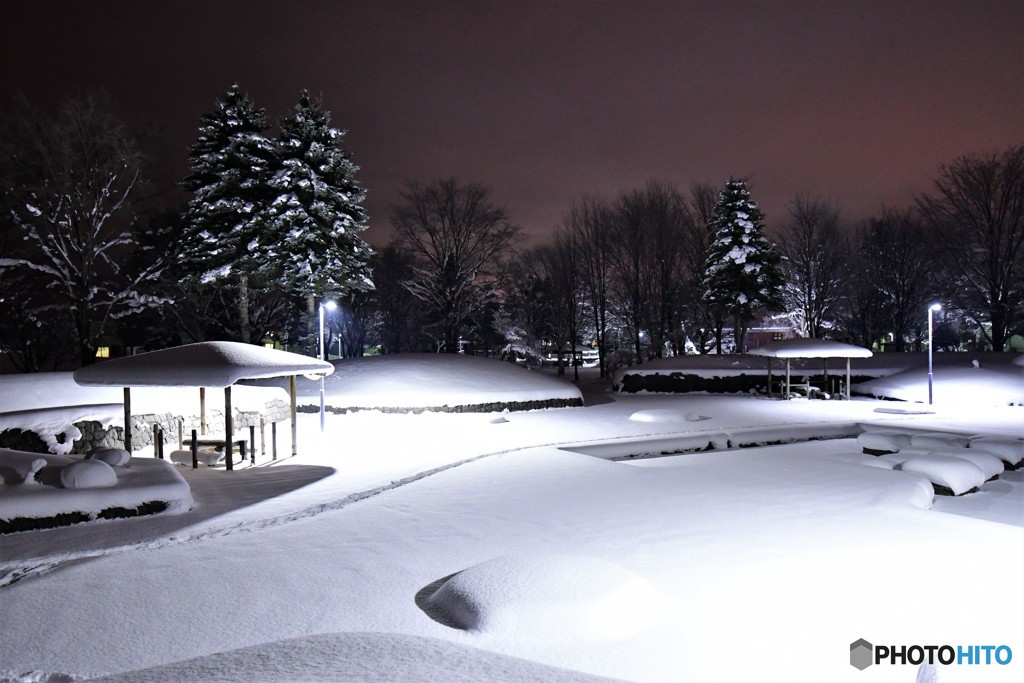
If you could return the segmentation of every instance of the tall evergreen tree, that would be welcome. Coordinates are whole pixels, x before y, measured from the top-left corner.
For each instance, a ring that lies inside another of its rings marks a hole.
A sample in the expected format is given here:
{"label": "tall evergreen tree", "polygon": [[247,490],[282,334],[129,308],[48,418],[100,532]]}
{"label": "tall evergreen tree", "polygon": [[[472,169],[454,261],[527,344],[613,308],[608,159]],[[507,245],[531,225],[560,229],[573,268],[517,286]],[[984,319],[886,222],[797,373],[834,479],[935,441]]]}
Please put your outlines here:
{"label": "tall evergreen tree", "polygon": [[269,182],[275,159],[275,147],[264,133],[269,127],[264,109],[257,108],[236,83],[217,103],[214,111],[202,117],[198,139],[189,152],[190,173],[182,184],[194,194],[186,209],[182,243],[185,260],[198,266],[198,274],[203,281],[230,281],[238,284],[238,310],[241,341],[250,342],[249,305],[249,287],[258,285],[252,278],[267,260],[258,247],[267,241],[264,236],[266,209],[272,197]]}
{"label": "tall evergreen tree", "polygon": [[356,168],[347,151],[338,147],[345,133],[330,126],[330,113],[324,110],[320,101],[312,99],[307,91],[303,91],[293,114],[280,121],[281,132],[277,144],[277,161],[269,184],[276,196],[269,207],[267,219],[268,234],[273,237],[264,247],[264,269],[268,276],[278,278],[290,288],[308,297],[321,297],[326,291],[340,295],[372,289],[367,265],[371,250],[358,234],[367,227],[368,218],[363,207],[365,191],[355,180]]}
{"label": "tall evergreen tree", "polygon": [[750,196],[745,181],[730,178],[719,198],[709,229],[712,235],[704,276],[705,298],[711,306],[733,320],[736,352],[744,351],[743,341],[747,328],[760,308],[780,308],[783,280],[780,269],[781,255],[765,236],[763,227],[764,215]]}
{"label": "tall evergreen tree", "polygon": [[345,133],[330,126],[330,114],[303,89],[293,113],[280,121],[280,135],[276,142],[276,159],[269,185],[275,196],[268,208],[266,240],[261,250],[265,256],[261,270],[264,279],[277,282],[306,299],[307,305],[306,344],[313,350],[316,301],[328,293],[342,297],[372,289],[368,265],[371,250],[358,234],[366,228],[368,219],[362,205],[366,193],[355,180],[356,168],[347,151],[338,146]]}

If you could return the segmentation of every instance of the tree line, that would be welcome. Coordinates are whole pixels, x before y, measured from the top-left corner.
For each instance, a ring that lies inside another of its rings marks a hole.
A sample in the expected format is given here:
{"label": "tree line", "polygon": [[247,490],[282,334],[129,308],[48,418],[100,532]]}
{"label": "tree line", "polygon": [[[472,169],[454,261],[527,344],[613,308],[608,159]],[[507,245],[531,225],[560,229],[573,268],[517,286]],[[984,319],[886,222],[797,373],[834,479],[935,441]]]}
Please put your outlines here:
{"label": "tree line", "polygon": [[87,364],[114,331],[125,345],[156,348],[209,339],[231,339],[316,353],[316,305],[330,297],[341,305],[327,317],[330,348],[343,356],[416,351],[475,352],[529,359],[546,350],[570,358],[580,343],[594,346],[605,369],[612,353],[639,361],[668,354],[743,351],[751,325],[788,326],[802,335],[902,350],[921,347],[928,302],[941,301],[945,307],[935,340],[952,349],[972,334],[978,346],[1000,349],[1024,326],[1024,145],[994,153],[965,155],[939,167],[931,189],[905,206],[851,226],[832,201],[799,194],[771,232],[744,179],[731,178],[722,186],[696,182],[686,189],[655,181],[610,197],[583,196],[569,206],[548,240],[531,246],[485,185],[451,178],[407,183],[391,212],[392,240],[375,252],[360,237],[368,222],[354,164],[323,105],[303,90],[294,109],[275,123],[236,84],[201,119],[182,186],[190,196],[185,206],[163,206],[149,181],[139,134],[120,121],[102,96],[69,100],[53,115],[22,101],[20,113],[4,127],[0,246],[0,349],[20,371],[50,369],[68,361]]}

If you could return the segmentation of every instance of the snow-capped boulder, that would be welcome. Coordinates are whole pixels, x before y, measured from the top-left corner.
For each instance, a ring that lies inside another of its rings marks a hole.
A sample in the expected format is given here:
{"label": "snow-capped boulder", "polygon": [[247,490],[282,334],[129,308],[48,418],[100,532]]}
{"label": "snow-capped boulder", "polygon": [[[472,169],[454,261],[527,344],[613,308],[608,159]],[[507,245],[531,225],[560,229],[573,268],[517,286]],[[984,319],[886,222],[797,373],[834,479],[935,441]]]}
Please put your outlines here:
{"label": "snow-capped boulder", "polygon": [[911,446],[916,447],[936,449],[943,448],[954,448],[965,447],[967,443],[966,439],[958,437],[954,435],[942,433],[921,433],[921,434],[911,434]]}
{"label": "snow-capped boulder", "polygon": [[577,639],[583,637],[610,639],[628,638],[655,626],[660,617],[664,598],[646,579],[613,563],[591,556],[544,553],[502,556],[468,568],[450,577],[426,599],[426,609],[440,621],[461,629],[509,634],[513,633],[534,638]]}
{"label": "snow-capped boulder", "polygon": [[60,469],[60,484],[67,489],[86,489],[110,487],[117,484],[117,476],[112,467],[104,461],[96,459],[88,459],[74,462]]}
{"label": "snow-capped boulder", "polygon": [[1015,466],[1024,462],[1024,441],[1007,437],[997,437],[983,436],[970,439],[969,448],[985,451],[999,457],[1006,463]]}
{"label": "snow-capped boulder", "polygon": [[879,431],[868,431],[860,434],[857,438],[858,445],[862,448],[864,453],[875,455],[886,453],[894,453],[911,446],[911,437],[907,434],[901,432]]}
{"label": "snow-capped boulder", "polygon": [[898,465],[897,469],[908,472],[914,472],[924,475],[935,485],[938,492],[948,491],[955,495],[960,495],[976,489],[986,482],[986,478],[984,472],[974,464],[960,458],[932,454],[924,457],[913,457]]}
{"label": "snow-capped boulder", "polygon": [[105,447],[107,448],[96,448],[84,457],[87,459],[94,459],[102,461],[113,467],[125,467],[130,459],[130,455],[125,449]]}
{"label": "snow-capped boulder", "polygon": [[[224,453],[218,451],[199,449],[197,452],[197,462],[208,467],[214,467],[225,457]],[[191,465],[192,461],[192,453],[189,448],[188,450],[176,450],[171,452],[168,457],[172,463],[183,465]]]}
{"label": "snow-capped boulder", "polygon": [[975,464],[986,475],[986,481],[997,477],[1005,470],[1003,462],[998,456],[992,454],[978,449],[962,448],[948,448],[944,449],[937,449],[932,452],[933,457],[935,455],[961,458]]}

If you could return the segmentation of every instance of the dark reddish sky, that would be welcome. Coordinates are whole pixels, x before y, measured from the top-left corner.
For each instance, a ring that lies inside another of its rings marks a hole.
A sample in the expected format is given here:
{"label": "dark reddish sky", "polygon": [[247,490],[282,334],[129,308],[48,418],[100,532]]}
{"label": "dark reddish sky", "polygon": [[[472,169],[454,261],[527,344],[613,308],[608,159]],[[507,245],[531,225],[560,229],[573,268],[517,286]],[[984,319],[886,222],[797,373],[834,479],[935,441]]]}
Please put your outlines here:
{"label": "dark reddish sky", "polygon": [[185,150],[195,137],[197,120],[236,81],[275,118],[287,113],[304,87],[322,96],[358,165],[371,217],[370,241],[379,244],[389,238],[389,208],[404,180],[453,176],[486,184],[512,218],[534,236],[550,231],[570,204],[585,192],[609,195],[656,178],[685,186],[694,180],[721,183],[731,175],[748,177],[771,226],[778,222],[795,192],[833,198],[853,221],[887,206],[905,206],[915,192],[926,191],[938,165],[966,152],[999,150],[1024,141],[1024,1],[835,2],[514,2],[183,1],[71,2],[8,0],[0,3],[0,74],[6,111],[19,91],[46,105],[95,87],[111,92],[126,119],[161,125],[160,166],[176,179],[185,173]]}

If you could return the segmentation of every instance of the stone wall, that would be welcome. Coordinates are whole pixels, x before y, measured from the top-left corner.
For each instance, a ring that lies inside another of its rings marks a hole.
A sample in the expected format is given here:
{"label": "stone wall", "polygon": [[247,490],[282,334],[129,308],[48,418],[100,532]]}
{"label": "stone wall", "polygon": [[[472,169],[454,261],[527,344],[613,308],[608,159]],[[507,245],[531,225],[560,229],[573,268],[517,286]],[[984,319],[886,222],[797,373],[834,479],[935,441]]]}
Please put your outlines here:
{"label": "stone wall", "polygon": [[[75,454],[85,454],[97,447],[124,448],[124,429],[120,426],[104,427],[101,423],[93,421],[77,422],[57,435],[40,435],[33,431],[11,428],[0,432],[0,447],[30,452],[48,453],[53,451],[47,444],[47,440],[63,443],[65,433],[76,435],[70,453]],[[165,448],[177,448],[179,419],[182,421],[182,438],[187,442],[193,429],[200,431],[200,415],[179,416],[168,413],[131,415],[132,450],[137,451],[152,445],[154,425],[159,425],[164,431]],[[264,411],[234,411],[233,430],[238,438],[247,438],[250,425],[259,430],[262,416],[268,426],[272,423],[289,420],[290,408],[287,402],[275,399],[266,404]],[[224,428],[223,410],[207,410],[207,434],[223,435]]]}

